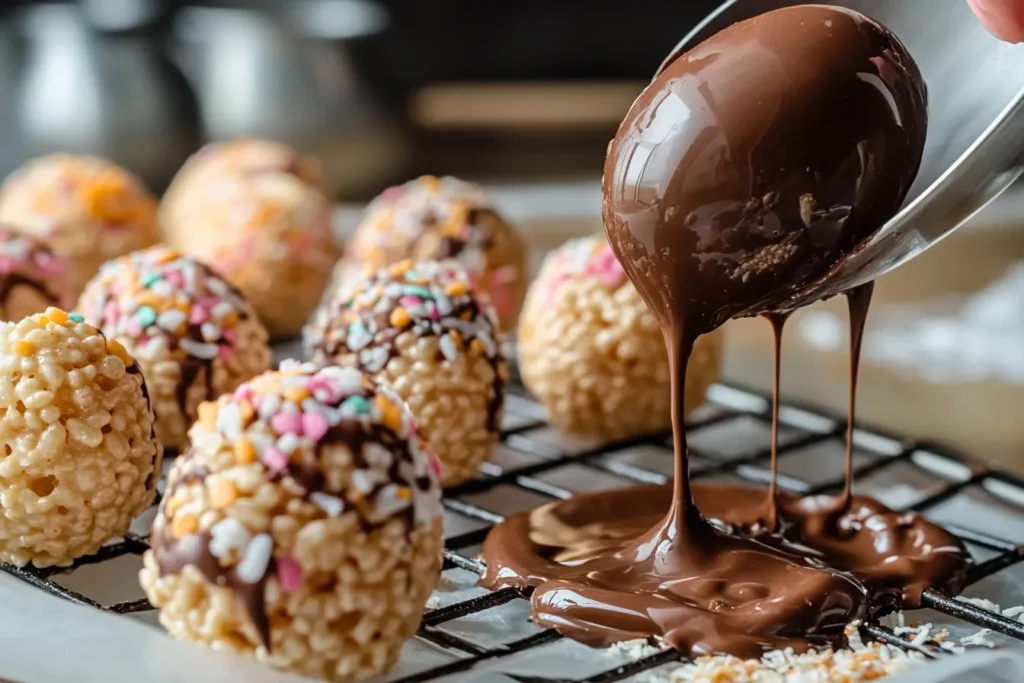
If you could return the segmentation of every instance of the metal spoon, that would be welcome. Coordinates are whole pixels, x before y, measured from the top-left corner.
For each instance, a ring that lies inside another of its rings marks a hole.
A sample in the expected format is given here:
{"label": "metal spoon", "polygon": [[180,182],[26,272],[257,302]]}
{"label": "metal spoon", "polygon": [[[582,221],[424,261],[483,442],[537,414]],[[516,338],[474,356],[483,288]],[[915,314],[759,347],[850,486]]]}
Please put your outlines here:
{"label": "metal spoon", "polygon": [[[963,0],[849,0],[823,3],[853,9],[879,21],[902,39],[925,77],[929,98],[928,136],[921,168],[900,212],[821,279],[811,283],[785,303],[783,308],[793,308],[832,296],[875,279],[920,254],[973,216],[1016,180],[1024,170],[1024,45],[1004,44],[986,31]],[[679,54],[733,23],[768,11],[801,3],[778,0],[728,0],[684,37],[658,71]]]}

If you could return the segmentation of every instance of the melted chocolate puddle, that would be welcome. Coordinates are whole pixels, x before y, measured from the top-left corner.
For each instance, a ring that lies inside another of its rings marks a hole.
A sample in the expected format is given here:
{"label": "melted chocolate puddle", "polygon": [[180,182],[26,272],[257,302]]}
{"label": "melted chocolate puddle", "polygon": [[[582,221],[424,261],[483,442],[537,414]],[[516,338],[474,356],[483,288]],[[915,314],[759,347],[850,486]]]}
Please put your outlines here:
{"label": "melted chocolate puddle", "polygon": [[[914,514],[895,512],[869,497],[852,495],[852,429],[860,342],[871,294],[870,285],[849,293],[852,357],[846,476],[842,494],[800,498],[777,491],[779,354],[784,317],[775,304],[831,268],[896,213],[918,169],[926,127],[925,93],[918,69],[897,39],[879,24],[849,10],[811,5],[778,10],[730,27],[668,64],[634,104],[610,146],[604,174],[603,212],[610,245],[662,328],[670,360],[675,477],[672,486],[646,486],[582,495],[510,517],[493,529],[483,545],[485,587],[531,586],[533,620],[595,647],[654,635],[691,654],[724,653],[753,658],[770,649],[843,645],[845,625],[895,607],[917,607],[926,588],[956,592],[971,562],[957,538]],[[690,482],[682,401],[688,359],[695,340],[734,316],[768,313],[775,329],[776,361],[774,390],[772,480],[769,490]]]}

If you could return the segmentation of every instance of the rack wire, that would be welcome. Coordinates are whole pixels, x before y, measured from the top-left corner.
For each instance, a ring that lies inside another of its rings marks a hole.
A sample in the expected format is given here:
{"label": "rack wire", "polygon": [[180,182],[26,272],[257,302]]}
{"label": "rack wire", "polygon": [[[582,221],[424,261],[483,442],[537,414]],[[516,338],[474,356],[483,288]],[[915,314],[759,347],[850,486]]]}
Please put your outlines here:
{"label": "rack wire", "polygon": [[[446,533],[443,570],[484,571],[475,553],[492,526],[517,509],[491,509],[488,505],[500,488],[526,494],[529,504],[571,497],[582,481],[591,489],[642,483],[668,483],[672,466],[671,434],[663,433],[603,444],[561,435],[544,421],[544,410],[516,386],[508,398],[500,448],[493,462],[486,463],[477,478],[445,491]],[[1024,561],[1024,480],[937,445],[860,427],[855,430],[855,490],[863,490],[873,481],[899,480],[912,482],[899,489],[901,502],[878,496],[892,507],[920,512],[940,523],[963,540],[976,560],[968,583],[981,581]],[[771,451],[765,437],[770,423],[770,400],[764,395],[733,386],[715,385],[709,390],[708,403],[694,414],[688,427],[693,477],[766,484]],[[838,492],[842,488],[846,425],[844,419],[789,403],[780,408],[780,488],[802,494]],[[406,675],[400,683],[428,681],[463,672],[560,640],[556,631],[542,630],[500,645],[485,646],[445,628],[452,622],[530,598],[530,589],[505,588],[426,611],[417,637],[458,656],[445,664]],[[102,564],[129,555],[140,556],[148,547],[146,533],[130,533],[66,569],[38,569],[0,565],[3,570],[53,595],[115,614],[134,614],[154,609],[144,598],[103,604],[59,583],[60,575],[88,565]],[[1024,624],[976,605],[927,590],[922,605],[956,619],[1024,641]],[[683,660],[684,654],[674,650],[663,650],[584,678],[512,677],[524,683],[571,681],[575,683],[612,683],[665,664]],[[963,525],[959,499],[992,507],[1017,520],[1016,539],[996,536],[990,530],[1001,525]],[[862,636],[936,658],[949,655],[943,649],[918,645],[873,621],[862,626]],[[450,527],[472,527],[453,534]]]}

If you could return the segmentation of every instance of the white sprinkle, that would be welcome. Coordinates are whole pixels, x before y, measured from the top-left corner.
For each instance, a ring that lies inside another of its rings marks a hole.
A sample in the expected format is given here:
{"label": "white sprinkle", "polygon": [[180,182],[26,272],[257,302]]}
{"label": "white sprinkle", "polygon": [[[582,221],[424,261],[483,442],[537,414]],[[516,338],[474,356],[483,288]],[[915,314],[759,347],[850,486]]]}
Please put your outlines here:
{"label": "white sprinkle", "polygon": [[348,326],[346,342],[349,350],[355,352],[364,349],[372,340],[372,336],[367,328],[361,324],[355,324]]}
{"label": "white sprinkle", "polygon": [[255,450],[258,455],[262,456],[266,450],[275,445],[274,440],[266,435],[261,433],[252,432],[247,434],[247,437],[253,445]]}
{"label": "white sprinkle", "polygon": [[216,344],[202,343],[196,342],[188,338],[180,339],[180,347],[190,355],[196,358],[207,360],[211,360],[217,357],[219,352],[219,348]]}
{"label": "white sprinkle", "polygon": [[264,577],[270,560],[273,547],[273,540],[269,534],[263,533],[254,537],[249,544],[241,561],[236,567],[236,573],[239,579],[247,583],[256,583]]}
{"label": "white sprinkle", "polygon": [[279,412],[290,415],[295,415],[300,414],[300,407],[294,401],[286,400],[282,401]]}
{"label": "white sprinkle", "polygon": [[299,439],[297,435],[289,433],[281,436],[277,442],[277,447],[283,454],[290,455],[299,447]]}
{"label": "white sprinkle", "polygon": [[352,486],[358,491],[364,495],[370,493],[375,487],[377,480],[377,476],[373,471],[364,469],[358,469],[352,472],[351,481]]}
{"label": "white sprinkle", "polygon": [[345,395],[350,395],[358,392],[362,390],[363,374],[355,368],[349,367],[328,366],[320,371],[321,375],[332,379],[337,383],[339,391]]}
{"label": "white sprinkle", "polygon": [[[192,292],[196,292],[197,270],[196,265],[190,261],[183,261],[180,270],[183,277],[185,291]],[[215,278],[210,278],[210,280],[217,279]]]}
{"label": "white sprinkle", "polygon": [[216,320],[222,319],[233,311],[232,305],[227,300],[223,300],[214,305],[209,314]]}
{"label": "white sprinkle", "polygon": [[206,322],[201,325],[200,330],[205,341],[214,342],[220,338],[221,332],[218,326],[211,322]]}
{"label": "white sprinkle", "polygon": [[338,517],[342,512],[344,508],[344,503],[340,498],[320,492],[314,492],[310,494],[310,500],[324,511],[329,517],[334,518]]}
{"label": "white sprinkle", "polygon": [[387,362],[389,357],[389,352],[387,348],[381,347],[376,347],[363,350],[360,354],[360,361],[367,371],[371,373],[375,373],[383,369]]}
{"label": "white sprinkle", "polygon": [[1015,606],[1003,610],[1002,615],[1008,618],[1015,618],[1024,614],[1024,606]]}
{"label": "white sprinkle", "polygon": [[393,461],[393,457],[391,451],[379,444],[375,443],[369,443],[364,446],[363,452],[363,456],[369,466],[378,471],[385,472],[390,469]]}
{"label": "white sprinkle", "polygon": [[490,358],[494,357],[497,351],[495,343],[489,334],[483,330],[479,330],[476,334],[476,338],[482,342],[484,346],[486,356]]}
{"label": "white sprinkle", "polygon": [[386,518],[406,509],[410,506],[411,502],[408,496],[399,497],[399,492],[404,488],[392,483],[383,487],[379,492],[375,500],[375,516],[379,519]]}
{"label": "white sprinkle", "polygon": [[153,358],[163,353],[168,347],[167,339],[163,336],[154,336],[149,338],[149,340],[146,344],[147,353],[152,354]]}
{"label": "white sprinkle", "polygon": [[996,644],[986,636],[993,632],[989,629],[981,629],[980,631],[960,639],[960,644],[964,646],[968,646],[994,648]]}
{"label": "white sprinkle", "polygon": [[233,403],[224,403],[220,408],[217,418],[216,426],[218,431],[222,433],[227,439],[238,439],[241,435],[242,420],[239,409],[237,405]]}
{"label": "white sprinkle", "polygon": [[210,529],[211,539],[209,543],[209,549],[212,555],[219,559],[225,558],[232,549],[241,553],[250,539],[250,535],[247,529],[232,517],[228,517],[215,524]]}
{"label": "white sprinkle", "polygon": [[441,352],[447,360],[452,361],[458,357],[458,350],[454,340],[451,335],[445,334],[440,339],[439,343]]}
{"label": "white sprinkle", "polygon": [[963,596],[957,596],[955,599],[959,601],[968,603],[992,612],[1001,613],[1002,611],[999,605],[985,598],[974,598]]}
{"label": "white sprinkle", "polygon": [[[227,297],[230,293],[230,289],[226,283],[222,279],[214,277],[215,278],[209,278],[206,283],[208,289],[214,294],[221,297]],[[216,305],[213,310],[216,311],[217,307]]]}
{"label": "white sprinkle", "polygon": [[160,280],[150,285],[149,289],[156,294],[162,297],[170,297],[173,293],[173,289],[169,282],[165,280]]}
{"label": "white sprinkle", "polygon": [[263,396],[258,412],[260,419],[264,421],[269,420],[270,417],[277,413],[280,408],[282,400],[280,396],[276,394],[269,394]]}

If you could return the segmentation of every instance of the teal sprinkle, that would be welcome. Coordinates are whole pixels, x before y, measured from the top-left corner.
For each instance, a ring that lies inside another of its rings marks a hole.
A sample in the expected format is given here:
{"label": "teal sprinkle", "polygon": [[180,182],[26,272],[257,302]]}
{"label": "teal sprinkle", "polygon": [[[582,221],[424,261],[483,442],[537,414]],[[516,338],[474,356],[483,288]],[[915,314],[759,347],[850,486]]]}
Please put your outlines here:
{"label": "teal sprinkle", "polygon": [[80,314],[75,312],[69,313],[69,319],[76,322],[84,322],[84,317]]}
{"label": "teal sprinkle", "polygon": [[137,310],[136,315],[137,321],[144,327],[154,324],[157,318],[156,311],[150,306],[143,306]]}
{"label": "teal sprinkle", "polygon": [[414,285],[407,285],[402,288],[404,293],[417,296],[423,299],[430,300],[434,299],[431,293],[428,289]]}
{"label": "teal sprinkle", "polygon": [[155,283],[163,279],[162,275],[158,273],[151,273],[144,278],[142,282],[143,286],[147,288],[151,287]]}
{"label": "teal sprinkle", "polygon": [[412,270],[408,270],[405,275],[405,279],[412,281],[420,279],[420,277],[418,273]]}
{"label": "teal sprinkle", "polygon": [[348,406],[355,412],[359,414],[368,414],[370,411],[370,406],[366,399],[360,396],[350,396],[343,402],[342,406]]}

